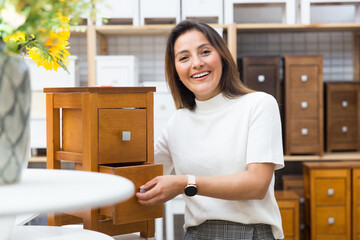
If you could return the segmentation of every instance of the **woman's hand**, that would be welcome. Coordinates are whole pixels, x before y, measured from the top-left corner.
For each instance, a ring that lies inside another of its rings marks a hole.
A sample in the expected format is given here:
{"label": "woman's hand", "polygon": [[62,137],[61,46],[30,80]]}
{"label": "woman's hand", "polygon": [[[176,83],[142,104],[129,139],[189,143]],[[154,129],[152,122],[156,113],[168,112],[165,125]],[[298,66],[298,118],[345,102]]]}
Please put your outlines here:
{"label": "woman's hand", "polygon": [[136,193],[139,203],[146,206],[150,206],[158,204],[163,203],[177,196],[178,195],[183,193],[185,188],[187,184],[187,176],[183,175],[167,175],[161,176],[156,177],[140,187],[140,191],[141,190],[147,191],[143,193],[140,192]]}

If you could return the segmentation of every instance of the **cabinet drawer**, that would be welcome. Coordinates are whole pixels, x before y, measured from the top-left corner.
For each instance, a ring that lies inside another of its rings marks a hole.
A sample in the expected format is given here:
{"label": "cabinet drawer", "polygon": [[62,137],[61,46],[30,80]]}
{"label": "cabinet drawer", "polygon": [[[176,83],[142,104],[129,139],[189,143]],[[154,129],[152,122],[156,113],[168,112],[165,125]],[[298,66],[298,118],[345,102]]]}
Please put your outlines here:
{"label": "cabinet drawer", "polygon": [[322,178],[315,178],[315,187],[316,191],[315,200],[316,205],[341,205],[346,204],[346,178],[340,178],[342,177],[334,178],[330,177],[326,178],[324,177],[320,177]]}
{"label": "cabinet drawer", "polygon": [[317,117],[319,114],[318,106],[319,106],[318,96],[315,92],[315,94],[309,93],[292,93],[291,104],[290,108],[291,110],[291,116],[298,117]]}
{"label": "cabinet drawer", "polygon": [[319,234],[346,234],[347,230],[347,225],[350,224],[348,218],[347,220],[346,212],[346,208],[344,207],[319,207],[315,209],[315,219],[312,220],[315,221],[315,225],[316,231]]}
{"label": "cabinet drawer", "polygon": [[[359,170],[358,168],[353,170],[353,202],[356,204],[360,205],[360,168]],[[359,230],[360,232],[360,227]],[[360,218],[360,215],[359,216]],[[360,219],[359,220],[360,222]]]}
{"label": "cabinet drawer", "polygon": [[146,109],[99,109],[99,164],[117,163],[144,162],[146,161]]}
{"label": "cabinet drawer", "polygon": [[294,144],[318,144],[319,142],[319,131],[318,133],[319,124],[318,120],[314,119],[294,119],[292,120],[291,121],[291,143]]}
{"label": "cabinet drawer", "polygon": [[287,240],[288,238],[289,237],[294,237],[295,233],[295,221],[294,223],[295,217],[295,209],[293,208],[280,208],[280,210],[282,221],[283,231],[286,238]]}
{"label": "cabinet drawer", "polygon": [[273,96],[277,96],[277,82],[279,81],[277,78],[277,70],[275,64],[274,66],[264,65],[251,65],[249,66],[248,66],[246,78],[244,78],[244,84],[250,88],[259,91],[267,92]]}
{"label": "cabinet drawer", "polygon": [[295,65],[295,64],[290,66],[290,81],[291,87],[290,85],[291,90],[300,90],[317,91],[319,88],[319,84],[321,83],[319,80],[319,73],[320,73],[318,65]]}
{"label": "cabinet drawer", "polygon": [[346,235],[337,235],[339,234],[333,235],[326,234],[322,235],[317,235],[315,238],[315,240],[349,240],[348,236]]}
{"label": "cabinet drawer", "polygon": [[330,107],[331,115],[336,116],[356,116],[357,112],[357,92],[355,91],[335,91],[331,93],[330,102]]}
{"label": "cabinet drawer", "polygon": [[[136,196],[135,195],[127,201],[119,203],[118,204],[100,209],[100,214],[112,218],[114,224],[121,224],[146,220],[162,217],[163,215],[163,205],[161,204],[154,206],[149,207],[145,206],[139,204]],[[99,166],[99,172],[112,174],[121,176],[126,178],[130,180],[134,183],[135,187],[135,191],[139,191],[140,186],[157,176],[163,175],[163,166],[160,164],[149,164],[145,163],[140,165],[128,166],[115,167],[107,166]]]}
{"label": "cabinet drawer", "polygon": [[331,120],[331,124],[328,129],[330,133],[331,138],[331,142],[356,142],[358,138],[358,127],[357,118],[355,117],[340,117],[338,118],[332,118]]}

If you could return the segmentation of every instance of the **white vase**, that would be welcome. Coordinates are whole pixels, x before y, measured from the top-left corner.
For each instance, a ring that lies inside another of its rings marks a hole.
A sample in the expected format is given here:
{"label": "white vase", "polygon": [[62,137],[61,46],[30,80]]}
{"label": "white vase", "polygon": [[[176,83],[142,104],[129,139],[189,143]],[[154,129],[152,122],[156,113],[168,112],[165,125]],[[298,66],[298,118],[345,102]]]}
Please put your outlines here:
{"label": "white vase", "polygon": [[4,52],[3,44],[0,39],[0,185],[16,183],[20,180],[22,169],[26,167],[28,162],[30,149],[29,138],[30,133],[29,129],[30,107],[31,93],[29,72],[26,64],[20,56],[13,55],[9,55]]}

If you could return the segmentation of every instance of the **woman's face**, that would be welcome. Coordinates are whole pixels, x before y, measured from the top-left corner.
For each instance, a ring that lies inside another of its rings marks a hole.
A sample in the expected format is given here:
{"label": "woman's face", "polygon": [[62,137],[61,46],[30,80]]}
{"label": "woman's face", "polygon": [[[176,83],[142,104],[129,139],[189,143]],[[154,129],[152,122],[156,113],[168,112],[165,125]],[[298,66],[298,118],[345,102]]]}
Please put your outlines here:
{"label": "woman's face", "polygon": [[175,68],[182,82],[189,90],[193,92],[197,100],[201,100],[202,101],[207,100],[215,96],[221,92],[219,84],[222,73],[222,63],[220,54],[216,50],[209,42],[203,33],[196,30],[191,30],[179,36],[174,45],[175,59]]}

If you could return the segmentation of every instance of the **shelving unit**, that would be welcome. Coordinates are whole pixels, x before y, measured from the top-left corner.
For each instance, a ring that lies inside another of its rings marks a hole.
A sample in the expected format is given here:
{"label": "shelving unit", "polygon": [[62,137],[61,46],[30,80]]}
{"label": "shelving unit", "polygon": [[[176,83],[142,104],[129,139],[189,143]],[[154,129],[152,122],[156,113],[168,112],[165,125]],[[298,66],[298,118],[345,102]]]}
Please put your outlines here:
{"label": "shelving unit", "polygon": [[[97,26],[93,25],[85,26],[81,26],[86,30],[82,32],[72,32],[74,37],[81,36],[86,36],[88,69],[88,86],[95,86],[96,82],[95,76],[96,76],[95,58],[98,52],[102,55],[107,55],[107,37],[114,36],[167,36],[175,25],[173,24],[158,24],[154,25],[145,25],[141,26],[127,25],[109,25]],[[209,24],[215,28],[222,28],[225,36],[226,41],[235,61],[237,61],[237,38],[239,33],[296,33],[301,32],[305,33],[310,32],[352,32],[354,40],[353,52],[360,52],[359,41],[360,23],[340,23],[318,24],[280,24],[276,23],[266,24],[239,24],[233,23],[228,25],[222,24]],[[315,155],[301,155],[285,156],[285,161],[327,161],[346,160],[355,161],[360,160],[360,153],[356,152],[342,152],[340,153],[325,153],[322,157]],[[360,81],[359,77],[360,73],[360,54],[354,54],[353,59],[353,69],[354,81]]]}

